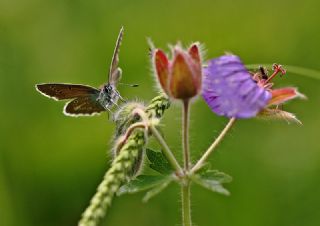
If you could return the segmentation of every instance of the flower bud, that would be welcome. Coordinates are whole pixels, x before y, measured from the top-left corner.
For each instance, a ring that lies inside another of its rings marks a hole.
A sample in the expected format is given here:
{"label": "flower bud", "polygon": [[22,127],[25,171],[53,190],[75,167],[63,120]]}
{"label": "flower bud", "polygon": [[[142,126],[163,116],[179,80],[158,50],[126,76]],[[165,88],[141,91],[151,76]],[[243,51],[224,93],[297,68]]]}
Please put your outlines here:
{"label": "flower bud", "polygon": [[153,54],[153,61],[155,72],[159,81],[160,85],[165,93],[170,97],[177,99],[187,100],[199,94],[201,90],[202,78],[202,70],[200,53],[198,44],[193,44],[187,51],[183,50],[178,46],[174,46],[172,54],[174,59],[169,60],[166,54],[160,49],[156,49]]}

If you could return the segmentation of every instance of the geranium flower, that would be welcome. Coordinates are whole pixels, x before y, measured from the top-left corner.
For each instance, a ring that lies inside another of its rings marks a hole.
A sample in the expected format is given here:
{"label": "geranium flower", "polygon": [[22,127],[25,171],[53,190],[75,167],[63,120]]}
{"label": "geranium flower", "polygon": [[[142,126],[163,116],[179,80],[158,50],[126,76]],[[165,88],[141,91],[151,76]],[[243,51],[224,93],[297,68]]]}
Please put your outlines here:
{"label": "geranium flower", "polygon": [[274,64],[274,72],[271,76],[267,76],[263,69],[256,73],[249,72],[245,67],[238,56],[232,55],[226,55],[210,60],[208,65],[204,70],[203,87],[202,96],[214,113],[231,118],[249,118],[259,116],[274,118],[282,118],[288,120],[293,120],[298,121],[293,114],[284,111],[278,108],[279,105],[289,100],[299,97],[305,97],[293,87],[289,87],[273,90],[271,80],[280,72],[285,75],[286,71],[279,65]]}

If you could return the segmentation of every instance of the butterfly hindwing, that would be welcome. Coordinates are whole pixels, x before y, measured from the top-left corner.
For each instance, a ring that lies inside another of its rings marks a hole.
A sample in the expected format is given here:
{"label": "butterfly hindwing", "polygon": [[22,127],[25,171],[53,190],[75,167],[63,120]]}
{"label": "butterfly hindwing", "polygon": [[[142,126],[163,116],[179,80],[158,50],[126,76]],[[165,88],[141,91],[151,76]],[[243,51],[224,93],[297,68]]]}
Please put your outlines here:
{"label": "butterfly hindwing", "polygon": [[106,110],[96,99],[96,95],[89,95],[91,96],[87,96],[79,97],[67,103],[64,108],[64,114],[65,114],[69,116],[76,116],[83,115],[88,116],[100,113]]}
{"label": "butterfly hindwing", "polygon": [[90,95],[97,95],[100,91],[97,89],[89,86],[77,84],[73,84],[53,83],[51,83],[46,84],[38,84],[36,85],[36,89],[42,94],[48,97],[58,100],[70,99],[78,97],[84,97]]}

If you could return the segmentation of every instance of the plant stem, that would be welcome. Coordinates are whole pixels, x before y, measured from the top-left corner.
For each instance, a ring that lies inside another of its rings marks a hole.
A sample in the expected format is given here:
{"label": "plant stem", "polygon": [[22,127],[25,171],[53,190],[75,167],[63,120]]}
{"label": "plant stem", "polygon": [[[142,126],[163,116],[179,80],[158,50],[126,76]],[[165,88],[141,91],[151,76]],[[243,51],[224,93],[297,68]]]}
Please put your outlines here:
{"label": "plant stem", "polygon": [[186,184],[182,184],[181,186],[182,202],[182,218],[183,226],[192,226],[191,214],[190,197],[190,184],[188,181]]}
{"label": "plant stem", "polygon": [[183,171],[181,167],[167,144],[157,129],[152,125],[149,126],[149,127],[153,135],[162,147],[163,148],[162,151],[163,153],[166,157],[173,168],[175,169],[176,173],[178,176],[182,176],[183,175]]}
{"label": "plant stem", "polygon": [[195,173],[198,170],[202,167],[204,163],[208,158],[209,156],[215,149],[220,143],[223,139],[227,133],[232,127],[234,124],[236,120],[236,118],[231,118],[228,123],[219,135],[211,145],[200,159],[194,166],[191,170],[191,174]]}
{"label": "plant stem", "polygon": [[184,164],[184,168],[187,173],[189,170],[190,161],[189,142],[189,109],[190,111],[189,104],[189,100],[184,100],[183,105],[183,123],[182,121],[183,129],[183,135],[182,140],[183,146]]}
{"label": "plant stem", "polygon": [[[190,162],[189,139],[189,114],[190,108],[189,103],[189,99],[183,101],[183,108],[182,135],[183,154],[184,158],[184,168],[185,174],[188,174],[189,170]],[[190,182],[188,177],[187,175],[184,179],[183,183],[181,184],[182,206],[182,220],[183,226],[192,226],[191,216],[190,195]]]}

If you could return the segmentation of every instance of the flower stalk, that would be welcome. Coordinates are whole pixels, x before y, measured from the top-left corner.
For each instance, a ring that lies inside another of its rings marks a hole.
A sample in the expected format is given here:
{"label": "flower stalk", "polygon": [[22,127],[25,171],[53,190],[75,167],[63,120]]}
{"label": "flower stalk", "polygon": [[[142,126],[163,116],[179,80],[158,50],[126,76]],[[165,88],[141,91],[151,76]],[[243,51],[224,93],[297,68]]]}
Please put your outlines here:
{"label": "flower stalk", "polygon": [[182,126],[183,124],[182,132],[183,136],[182,138],[183,148],[184,164],[184,168],[187,173],[189,171],[190,161],[189,141],[189,113],[190,109],[189,104],[189,100],[184,100],[186,101],[183,101],[183,119]]}
{"label": "flower stalk", "polygon": [[193,174],[202,167],[210,155],[221,142],[225,136],[232,127],[234,124],[236,120],[236,118],[232,117],[234,118],[231,118],[225,127],[219,135],[210,146],[203,155],[200,159],[194,166],[191,170],[191,174]]}
{"label": "flower stalk", "polygon": [[184,165],[185,177],[183,183],[181,183],[182,208],[182,221],[184,226],[192,226],[191,214],[190,187],[190,180],[188,176],[189,172],[190,161],[189,140],[189,122],[190,104],[189,99],[185,99],[184,101],[183,99],[183,107],[182,111],[183,116],[182,123],[182,135],[183,133],[182,140],[183,151],[184,161]]}
{"label": "flower stalk", "polygon": [[175,168],[175,172],[178,177],[182,177],[183,175],[183,170],[174,156],[172,151],[171,151],[169,147],[159,132],[154,126],[150,126],[149,128],[155,138],[162,147],[163,148],[162,151],[173,168],[174,170]]}

